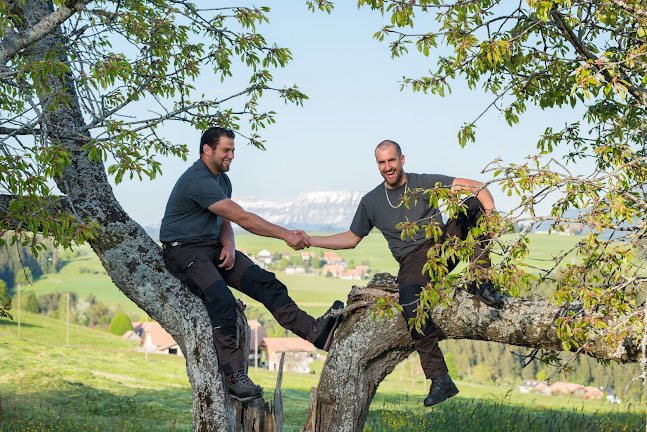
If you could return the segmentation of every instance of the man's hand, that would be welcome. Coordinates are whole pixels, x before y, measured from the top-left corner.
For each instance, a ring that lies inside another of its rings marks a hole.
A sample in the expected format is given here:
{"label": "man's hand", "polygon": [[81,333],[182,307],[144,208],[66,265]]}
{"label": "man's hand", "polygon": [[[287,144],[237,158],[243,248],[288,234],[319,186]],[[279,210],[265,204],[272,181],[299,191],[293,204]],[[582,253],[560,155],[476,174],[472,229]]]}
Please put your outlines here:
{"label": "man's hand", "polygon": [[300,230],[296,230],[291,232],[290,232],[289,236],[285,240],[288,245],[295,250],[300,250],[310,246],[309,237],[304,231]]}
{"label": "man's hand", "polygon": [[218,267],[226,270],[230,270],[233,268],[235,261],[235,249],[233,245],[223,245],[219,258],[222,262]]}

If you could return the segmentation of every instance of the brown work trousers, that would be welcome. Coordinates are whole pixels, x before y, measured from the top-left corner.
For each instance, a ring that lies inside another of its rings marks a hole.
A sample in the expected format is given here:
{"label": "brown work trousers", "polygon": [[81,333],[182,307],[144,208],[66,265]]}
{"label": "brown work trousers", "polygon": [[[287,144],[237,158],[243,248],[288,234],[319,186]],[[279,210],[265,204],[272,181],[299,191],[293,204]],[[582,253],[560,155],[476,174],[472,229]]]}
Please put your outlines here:
{"label": "brown work trousers", "polygon": [[[432,238],[407,255],[398,260],[400,266],[398,275],[399,297],[399,302],[403,309],[402,313],[407,323],[416,316],[416,312],[419,305],[419,296],[423,288],[430,282],[431,278],[428,272],[423,273],[423,268],[427,260],[427,251],[437,243]],[[427,379],[432,379],[445,374],[448,370],[441,350],[438,345],[438,338],[435,325],[429,315],[421,334],[415,328],[410,329],[416,350],[420,354],[421,365]],[[476,226],[480,218],[484,213],[484,208],[480,201],[473,196],[464,201],[467,213],[460,213],[445,224],[443,235],[438,242],[443,243],[454,237],[464,240],[467,236],[469,229]],[[479,267],[488,268],[491,264],[488,253],[483,243],[488,239],[483,238],[469,260]],[[455,268],[458,262],[454,261],[447,264],[450,272]]]}

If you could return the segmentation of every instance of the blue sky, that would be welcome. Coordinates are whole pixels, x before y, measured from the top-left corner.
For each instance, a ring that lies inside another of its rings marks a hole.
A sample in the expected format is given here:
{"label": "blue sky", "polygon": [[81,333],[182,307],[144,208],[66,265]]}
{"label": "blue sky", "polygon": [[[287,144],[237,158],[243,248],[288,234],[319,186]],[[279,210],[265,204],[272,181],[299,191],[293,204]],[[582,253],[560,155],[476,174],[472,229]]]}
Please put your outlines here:
{"label": "blue sky", "polygon": [[[234,197],[251,196],[266,199],[294,199],[302,192],[328,190],[346,190],[368,192],[381,181],[373,156],[375,145],[385,138],[399,142],[406,157],[405,171],[437,173],[485,181],[490,178],[480,171],[491,161],[499,157],[505,161],[521,163],[525,155],[534,154],[537,138],[547,125],[561,127],[567,119],[576,119],[572,111],[530,109],[519,124],[511,128],[496,111],[480,119],[476,142],[460,148],[456,136],[461,124],[474,120],[491,101],[479,91],[471,91],[461,82],[452,83],[454,93],[443,98],[399,89],[402,76],[419,76],[435,65],[435,55],[426,58],[413,50],[410,55],[395,60],[390,57],[387,43],[375,41],[373,34],[385,24],[385,18],[366,9],[358,10],[354,2],[338,2],[332,14],[310,13],[303,1],[292,2],[270,2],[270,24],[261,26],[259,31],[270,41],[291,49],[294,59],[286,68],[272,72],[277,86],[297,84],[310,98],[302,107],[287,106],[273,97],[265,98],[264,107],[277,112],[276,123],[262,132],[268,150],[259,151],[238,138],[236,156],[229,173],[233,185]],[[169,193],[178,177],[198,156],[199,131],[182,126],[170,125],[160,130],[171,141],[188,143],[191,151],[187,163],[177,159],[164,159],[163,175],[152,181],[126,180],[115,188],[115,193],[127,212],[142,225],[153,224],[161,220]],[[239,74],[224,84],[206,74],[196,86],[208,96],[227,95],[247,83],[248,74]],[[499,210],[510,209],[515,203],[496,188],[491,188]]]}

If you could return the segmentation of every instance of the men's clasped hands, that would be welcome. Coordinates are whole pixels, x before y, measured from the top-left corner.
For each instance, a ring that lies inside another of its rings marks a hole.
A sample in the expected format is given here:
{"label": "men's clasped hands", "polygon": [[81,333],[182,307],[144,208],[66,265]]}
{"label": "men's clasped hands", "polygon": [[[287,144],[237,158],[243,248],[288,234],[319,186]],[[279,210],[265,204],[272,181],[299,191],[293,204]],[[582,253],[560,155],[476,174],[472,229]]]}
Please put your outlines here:
{"label": "men's clasped hands", "polygon": [[289,245],[288,246],[298,251],[299,250],[310,247],[310,239],[308,235],[302,230],[294,230],[292,238],[285,242]]}

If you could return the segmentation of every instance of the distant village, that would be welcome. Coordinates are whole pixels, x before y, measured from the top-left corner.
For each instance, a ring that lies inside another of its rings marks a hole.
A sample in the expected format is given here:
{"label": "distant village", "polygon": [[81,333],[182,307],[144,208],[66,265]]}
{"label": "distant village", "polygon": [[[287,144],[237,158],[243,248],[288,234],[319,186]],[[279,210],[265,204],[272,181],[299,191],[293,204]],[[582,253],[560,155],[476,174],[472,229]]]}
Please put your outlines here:
{"label": "distant village", "polygon": [[[249,367],[259,367],[271,370],[278,370],[281,354],[285,353],[284,366],[284,372],[311,373],[310,365],[315,358],[326,358],[321,355],[312,343],[297,337],[269,338],[265,329],[258,320],[249,320],[250,334],[249,354],[248,361]],[[181,349],[171,335],[156,322],[132,322],[133,329],[123,334],[122,338],[132,341],[137,344],[136,351],[153,354],[179,355],[183,356]]]}
{"label": "distant village", "polygon": [[316,275],[326,276],[352,280],[369,279],[370,269],[369,265],[363,264],[358,265],[350,264],[341,257],[334,251],[325,252],[317,254],[311,251],[301,251],[299,255],[295,256],[291,253],[276,253],[272,254],[270,251],[263,249],[255,255],[249,254],[244,250],[239,250],[246,255],[253,261],[264,269],[284,271],[287,274]]}
{"label": "distant village", "polygon": [[[292,337],[270,338],[260,322],[256,320],[249,320],[250,336],[248,364],[250,368],[259,367],[274,371],[278,370],[281,355],[285,354],[283,371],[287,372],[300,373],[311,373],[310,365],[314,359],[325,359],[311,343],[298,337]],[[576,397],[588,400],[605,400],[611,403],[620,404],[621,400],[611,388],[584,386],[576,383],[560,382],[549,383],[545,381],[527,380],[517,385],[517,391],[524,393],[533,393],[551,396],[565,396]],[[125,333],[122,337],[137,343],[136,351],[158,354],[184,355],[179,346],[167,332],[156,322],[134,322],[132,330]]]}

